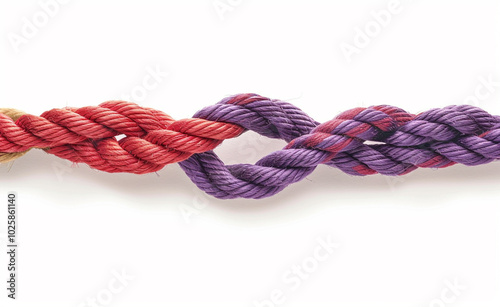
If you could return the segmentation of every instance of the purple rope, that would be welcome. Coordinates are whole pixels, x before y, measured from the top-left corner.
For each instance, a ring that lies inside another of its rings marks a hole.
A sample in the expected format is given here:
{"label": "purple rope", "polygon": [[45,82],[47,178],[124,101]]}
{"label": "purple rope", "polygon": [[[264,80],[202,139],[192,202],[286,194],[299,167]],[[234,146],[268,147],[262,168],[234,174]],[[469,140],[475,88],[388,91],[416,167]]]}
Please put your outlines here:
{"label": "purple rope", "polygon": [[[262,198],[271,196],[281,191],[289,185],[305,178],[320,164],[326,164],[353,175],[366,175],[378,173],[386,175],[402,175],[421,167],[441,168],[457,163],[468,165],[484,164],[500,158],[500,118],[473,106],[451,106],[440,109],[433,109],[415,116],[392,106],[376,106],[368,108],[358,108],[344,112],[331,121],[321,125],[295,106],[278,100],[273,100],[253,94],[243,94],[226,98],[217,104],[199,111],[194,117],[236,124],[265,136],[282,139],[289,142],[288,146],[261,159],[255,165],[247,164],[226,165],[212,152],[197,154],[179,164],[198,187],[207,193],[218,198]],[[364,141],[379,141],[385,144],[365,144]]]}
{"label": "purple rope", "polygon": [[193,117],[198,118],[235,124],[258,133],[266,137],[282,139],[289,142],[297,137],[308,133],[319,124],[298,108],[293,105],[283,101],[270,99],[254,94],[242,94],[228,97],[216,104],[205,108],[197,112]]}

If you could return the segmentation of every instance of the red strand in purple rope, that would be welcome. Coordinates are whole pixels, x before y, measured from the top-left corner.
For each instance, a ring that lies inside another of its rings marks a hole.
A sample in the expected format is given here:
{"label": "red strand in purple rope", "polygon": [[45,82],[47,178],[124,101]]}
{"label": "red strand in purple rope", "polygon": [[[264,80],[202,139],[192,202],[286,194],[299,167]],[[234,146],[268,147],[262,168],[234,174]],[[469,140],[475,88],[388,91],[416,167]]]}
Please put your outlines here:
{"label": "red strand in purple rope", "polygon": [[[249,119],[232,118],[226,115],[223,120],[241,125],[260,134],[271,137],[280,137],[290,143],[282,150],[275,152],[261,159],[254,165],[246,164],[226,165],[212,152],[196,154],[189,159],[180,163],[182,168],[199,188],[218,198],[262,198],[272,196],[288,186],[305,178],[320,164],[332,166],[352,175],[369,175],[378,173],[393,176],[406,174],[420,167],[442,168],[458,163],[469,165],[484,164],[500,158],[500,123],[499,118],[473,106],[451,106],[440,109],[433,109],[415,116],[395,107],[387,106],[375,106],[368,108],[357,108],[344,112],[329,122],[319,125],[302,112],[291,105],[292,114],[300,114],[299,118],[286,116],[286,112],[276,112],[278,105],[284,103],[250,94],[228,97],[220,103],[198,112],[195,117],[218,121],[218,111],[232,109],[231,105],[243,107],[254,116]],[[300,129],[301,124],[295,121],[308,122],[307,129]],[[383,144],[365,144],[365,141],[383,142]]]}

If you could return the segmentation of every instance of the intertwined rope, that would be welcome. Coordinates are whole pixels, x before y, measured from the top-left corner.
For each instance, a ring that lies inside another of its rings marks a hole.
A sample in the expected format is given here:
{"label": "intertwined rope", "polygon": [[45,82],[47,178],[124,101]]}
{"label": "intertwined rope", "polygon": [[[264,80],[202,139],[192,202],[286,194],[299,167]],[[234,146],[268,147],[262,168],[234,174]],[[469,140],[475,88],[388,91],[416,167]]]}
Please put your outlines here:
{"label": "intertwined rope", "polygon": [[[379,173],[385,175],[404,175],[420,167],[442,168],[458,163],[469,165],[484,164],[500,158],[500,118],[474,106],[464,105],[434,109],[415,115],[398,108],[386,105],[352,109],[342,113],[330,121],[320,124],[296,107],[288,103],[263,97],[255,94],[242,94],[229,97],[198,112],[191,119],[175,120],[163,112],[122,101],[109,101],[95,107],[52,109],[38,117],[12,109],[0,109],[0,162],[13,161],[32,148],[41,148],[50,153],[77,163],[85,163],[96,169],[108,172],[126,172],[140,174],[158,171],[168,164],[178,162],[186,173],[199,188],[218,198],[262,198],[276,194],[290,184],[302,180],[320,164],[332,166],[352,175],[367,175]],[[226,165],[211,151],[224,140],[236,137],[246,130],[251,130],[267,137],[282,139],[289,143],[286,147],[263,158],[254,165],[246,164]]]}

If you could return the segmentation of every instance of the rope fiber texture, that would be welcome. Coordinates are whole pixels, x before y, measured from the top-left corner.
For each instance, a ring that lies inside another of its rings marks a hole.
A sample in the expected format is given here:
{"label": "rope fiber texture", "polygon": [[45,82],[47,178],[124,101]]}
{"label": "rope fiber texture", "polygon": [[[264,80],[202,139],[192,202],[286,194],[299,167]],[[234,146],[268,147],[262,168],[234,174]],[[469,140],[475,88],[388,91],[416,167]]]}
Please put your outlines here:
{"label": "rope fiber texture", "polygon": [[[494,116],[479,108],[468,105],[456,105],[431,110],[415,115],[393,106],[383,105],[350,109],[321,125],[298,108],[289,103],[252,94],[239,94],[226,98],[214,105],[204,108],[189,119],[175,120],[163,112],[123,101],[109,101],[96,106],[54,109],[35,116],[13,109],[0,109],[0,163],[12,161],[20,157],[32,148],[40,148],[49,153],[76,163],[85,163],[93,168],[110,173],[123,172],[142,174],[158,171],[168,164],[179,162],[180,166],[200,189],[217,198],[265,198],[280,192],[289,185],[305,178],[320,164],[335,167],[348,174],[361,176],[375,174],[397,176],[406,174],[418,168],[444,168],[455,164],[476,165],[488,163],[500,158],[500,116]],[[212,150],[227,139],[236,137],[248,129],[270,138],[282,139],[288,143],[285,148],[264,157],[255,164],[225,165]]]}

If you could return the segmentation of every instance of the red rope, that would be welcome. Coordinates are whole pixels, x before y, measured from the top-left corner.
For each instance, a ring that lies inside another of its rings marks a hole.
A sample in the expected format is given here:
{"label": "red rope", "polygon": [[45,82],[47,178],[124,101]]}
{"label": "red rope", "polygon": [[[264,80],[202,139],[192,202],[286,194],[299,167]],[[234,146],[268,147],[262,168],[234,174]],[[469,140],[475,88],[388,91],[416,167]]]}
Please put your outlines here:
{"label": "red rope", "polygon": [[[195,153],[205,152],[213,149],[226,139],[236,137],[243,132],[244,128],[232,124],[195,118],[175,120],[161,111],[142,107],[134,103],[122,101],[109,101],[96,106],[56,109],[45,112],[40,116],[24,114],[15,121],[0,112],[0,153],[23,153],[31,148],[44,148],[50,153],[75,162],[84,162],[95,168],[108,172],[129,172],[141,174],[158,170],[167,164],[183,161]],[[124,135],[119,141],[114,137]],[[108,163],[104,163],[104,156]]]}

